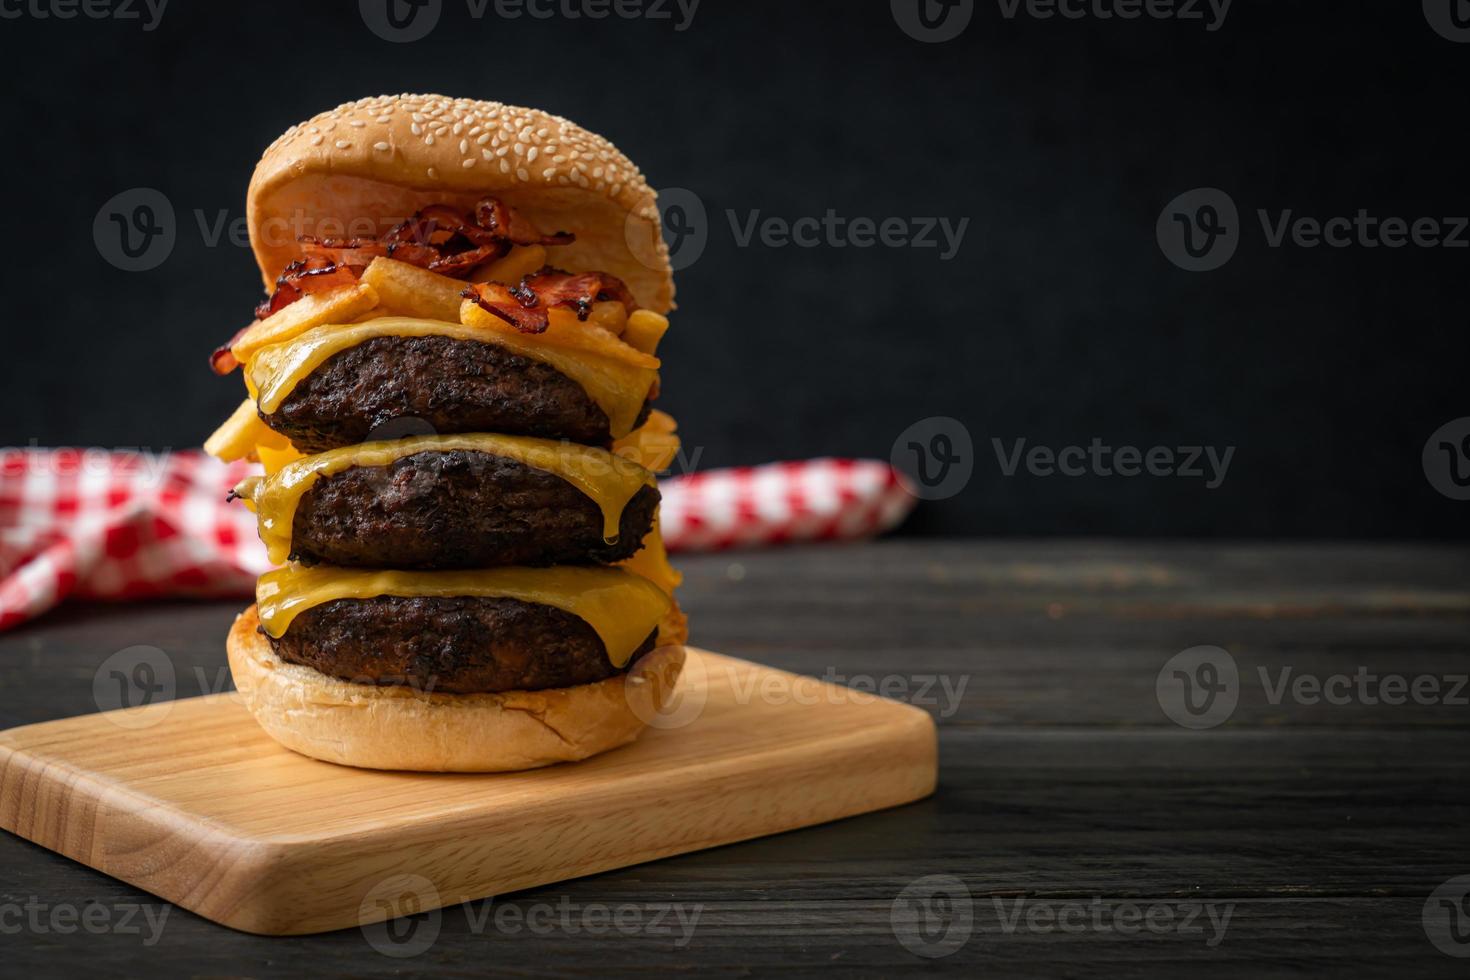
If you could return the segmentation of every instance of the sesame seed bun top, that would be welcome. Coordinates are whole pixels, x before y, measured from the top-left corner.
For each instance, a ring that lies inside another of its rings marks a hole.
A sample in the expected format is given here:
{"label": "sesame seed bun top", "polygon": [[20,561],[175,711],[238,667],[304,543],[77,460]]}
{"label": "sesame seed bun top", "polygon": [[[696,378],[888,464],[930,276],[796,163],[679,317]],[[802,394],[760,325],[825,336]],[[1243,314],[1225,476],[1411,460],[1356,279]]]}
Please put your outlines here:
{"label": "sesame seed bun top", "polygon": [[570,271],[605,271],[625,280],[642,306],[663,314],[673,307],[674,290],[667,248],[662,240],[655,194],[635,165],[604,138],[556,115],[499,103],[424,95],[371,97],[337,107],[291,128],[267,148],[252,177],[246,202],[250,240],[268,291],[288,263],[302,256],[296,236],[348,237],[381,233],[425,205],[444,202],[468,209],[482,196],[497,196],[549,233],[564,230],[577,235],[574,244],[551,248],[551,262]]}

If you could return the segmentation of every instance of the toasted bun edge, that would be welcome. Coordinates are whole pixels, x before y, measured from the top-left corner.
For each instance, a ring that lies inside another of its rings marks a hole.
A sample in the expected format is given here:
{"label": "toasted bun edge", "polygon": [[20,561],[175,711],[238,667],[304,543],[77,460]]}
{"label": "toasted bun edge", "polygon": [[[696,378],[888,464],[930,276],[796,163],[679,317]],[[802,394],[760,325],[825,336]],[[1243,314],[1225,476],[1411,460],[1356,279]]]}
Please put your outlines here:
{"label": "toasted bun edge", "polygon": [[488,694],[452,694],[348,682],[280,659],[259,629],[258,613],[254,604],[237,617],[226,639],[228,657],[235,684],[252,715],[270,736],[290,750],[325,761],[368,769],[458,772],[518,771],[587,758],[632,741],[671,698],[684,664],[682,614],[675,608],[659,635],[660,647],[636,661],[628,673],[591,684],[559,689]]}
{"label": "toasted bun edge", "polygon": [[577,242],[552,249],[552,261],[572,271],[606,271],[624,280],[643,307],[665,314],[674,307],[674,288],[668,250],[662,238],[656,195],[636,166],[608,140],[564,118],[539,110],[476,100],[409,94],[368,98],[338,106],[294,126],[268,147],[254,172],[246,198],[249,237],[267,291],[288,263],[301,256],[298,234],[364,234],[343,225],[352,221],[397,222],[427,204],[444,203],[468,208],[479,198],[491,194],[521,211],[547,233],[564,230],[577,234]]}

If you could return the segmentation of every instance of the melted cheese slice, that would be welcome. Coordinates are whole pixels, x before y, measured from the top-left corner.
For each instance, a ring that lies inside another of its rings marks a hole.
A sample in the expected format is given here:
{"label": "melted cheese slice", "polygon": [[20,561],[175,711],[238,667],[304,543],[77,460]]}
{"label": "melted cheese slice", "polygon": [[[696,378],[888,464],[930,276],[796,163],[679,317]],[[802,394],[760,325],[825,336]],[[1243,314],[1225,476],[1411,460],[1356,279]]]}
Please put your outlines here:
{"label": "melted cheese slice", "polygon": [[681,445],[680,437],[676,433],[677,424],[671,415],[655,409],[651,411],[646,423],[628,435],[613,442],[612,451],[621,457],[635,462],[653,472],[661,472],[668,468],[676,458]]}
{"label": "melted cheese slice", "polygon": [[236,489],[241,496],[249,496],[257,515],[259,532],[272,563],[283,564],[290,554],[294,518],[300,499],[319,479],[355,467],[382,467],[404,457],[424,452],[472,451],[510,459],[565,479],[597,504],[603,514],[604,536],[610,543],[618,537],[621,516],[626,504],[642,487],[654,484],[654,475],[631,461],[601,449],[547,439],[489,434],[433,435],[347,446],[285,463],[274,475]]}
{"label": "melted cheese slice", "polygon": [[683,576],[669,563],[658,520],[656,516],[652,528],[644,538],[642,548],[629,557],[617,565],[650,581],[670,596],[682,582]]}
{"label": "melted cheese slice", "polygon": [[466,571],[428,571],[424,572],[359,570],[292,565],[263,574],[256,585],[260,620],[269,636],[281,637],[299,612],[337,599],[366,599],[380,596],[477,597],[506,598],[558,608],[586,621],[603,641],[609,659],[616,667],[623,667],[671,609],[671,598],[646,579],[615,569],[565,566],[546,568],[515,567]]}
{"label": "melted cheese slice", "polygon": [[285,448],[274,448],[263,445],[257,446],[256,453],[267,475],[273,475],[282,469],[286,465],[294,461],[306,458],[304,454],[300,452],[288,443]]}
{"label": "melted cheese slice", "polygon": [[259,393],[259,410],[271,415],[302,380],[335,354],[374,338],[388,336],[410,337],[439,336],[494,344],[517,354],[542,362],[577,382],[608,417],[613,439],[625,437],[632,429],[658,374],[656,369],[589,350],[541,341],[540,336],[412,317],[381,317],[352,324],[316,326],[284,343],[261,348],[246,366],[247,383]]}

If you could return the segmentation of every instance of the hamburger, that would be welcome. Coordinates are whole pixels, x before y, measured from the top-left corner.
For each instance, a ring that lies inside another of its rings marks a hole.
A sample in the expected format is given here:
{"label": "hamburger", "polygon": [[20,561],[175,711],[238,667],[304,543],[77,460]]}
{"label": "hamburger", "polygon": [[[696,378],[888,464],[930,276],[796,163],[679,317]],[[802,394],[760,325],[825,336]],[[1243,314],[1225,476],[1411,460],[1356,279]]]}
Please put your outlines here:
{"label": "hamburger", "polygon": [[668,467],[679,445],[674,420],[653,407],[660,387],[658,347],[673,307],[674,286],[653,192],[635,166],[605,139],[557,116],[498,103],[406,95],[366,99],[338,107],[291,128],[266,150],[250,182],[246,209],[250,240],[267,291],[251,322],[210,356],[214,371],[243,378],[246,398],[204,445],[222,460],[258,460],[262,469],[230,494],[253,511],[274,569],[258,579],[256,602],[237,618],[226,640],[234,682],[256,720],[279,743],[311,757],[366,768],[432,771],[508,771],[582,759],[632,741],[671,696],[683,664],[687,629],[659,532],[657,472]]}

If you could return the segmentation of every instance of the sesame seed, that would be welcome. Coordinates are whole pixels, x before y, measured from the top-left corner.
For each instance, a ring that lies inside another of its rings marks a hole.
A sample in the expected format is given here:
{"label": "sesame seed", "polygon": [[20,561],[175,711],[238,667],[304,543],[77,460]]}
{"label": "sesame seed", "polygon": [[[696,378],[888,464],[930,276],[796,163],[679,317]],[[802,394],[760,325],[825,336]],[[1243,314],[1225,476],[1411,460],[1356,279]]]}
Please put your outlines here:
{"label": "sesame seed", "polygon": [[[302,144],[318,147],[326,144],[345,151],[360,145],[382,154],[406,153],[410,161],[416,151],[428,156],[453,152],[447,149],[422,150],[395,137],[391,128],[373,141],[335,132],[339,128],[361,131],[373,125],[391,127],[395,118],[409,117],[411,135],[429,149],[442,140],[459,143],[459,167],[467,172],[483,161],[508,180],[552,186],[578,186],[633,210],[646,222],[658,221],[653,195],[641,170],[604,137],[585,130],[561,116],[536,110],[477,100],[406,94],[369,97],[346,103],[287,129],[270,147],[271,166],[311,167]],[[441,181],[440,167],[424,165],[429,181]]]}

